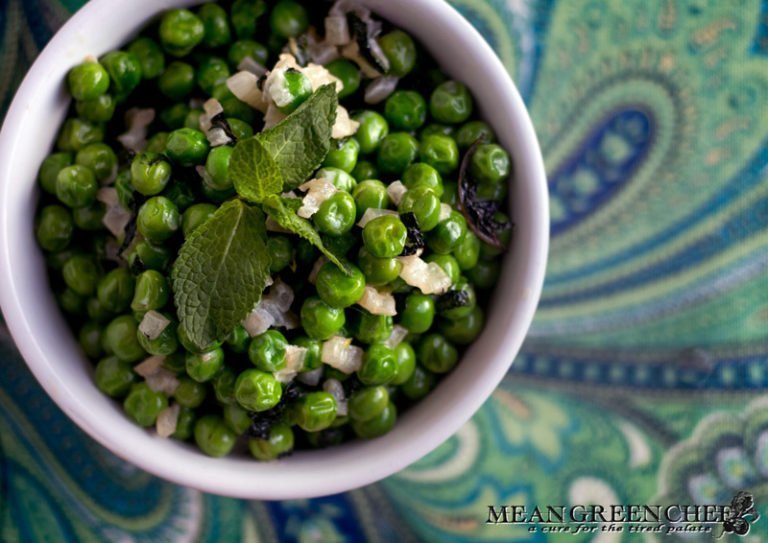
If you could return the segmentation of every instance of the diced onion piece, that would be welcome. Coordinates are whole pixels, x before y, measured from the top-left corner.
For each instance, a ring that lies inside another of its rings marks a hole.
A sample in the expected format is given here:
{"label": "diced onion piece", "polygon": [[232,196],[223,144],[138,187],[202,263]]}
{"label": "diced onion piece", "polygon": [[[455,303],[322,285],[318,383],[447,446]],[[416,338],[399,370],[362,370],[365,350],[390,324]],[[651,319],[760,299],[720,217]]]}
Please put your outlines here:
{"label": "diced onion piece", "polygon": [[232,141],[223,128],[219,127],[213,127],[205,133],[211,147],[216,147],[228,144]]}
{"label": "diced onion piece", "polygon": [[399,180],[397,180],[388,185],[386,190],[389,197],[395,205],[399,205],[400,202],[403,196],[408,190],[406,186]]}
{"label": "diced onion piece", "polygon": [[348,44],[351,40],[347,18],[345,15],[331,15],[326,17],[324,22],[325,30],[325,37],[327,42],[336,46],[342,46]]}
{"label": "diced onion piece", "polygon": [[313,63],[324,66],[340,57],[337,47],[326,40],[317,42],[316,40],[309,43],[308,48],[309,55]]}
{"label": "diced onion piece", "polygon": [[267,299],[273,300],[277,306],[282,311],[288,311],[294,300],[295,295],[293,289],[286,283],[280,279],[278,280],[272,283],[269,293],[264,297]]}
{"label": "diced onion piece", "polygon": [[379,217],[386,215],[393,215],[397,216],[399,214],[395,211],[386,209],[374,208],[368,208],[364,213],[359,221],[355,224],[360,227],[363,228],[371,221]]}
{"label": "diced onion piece", "polygon": [[157,372],[145,379],[148,387],[155,392],[161,392],[170,396],[176,391],[180,383],[174,374],[164,368],[160,368]]}
{"label": "diced onion piece", "polygon": [[347,110],[342,106],[338,106],[336,119],[332,131],[332,138],[339,140],[354,135],[357,131],[359,129],[360,123],[351,119]]}
{"label": "diced onion piece", "polygon": [[451,279],[439,265],[433,262],[427,263],[417,255],[397,257],[404,264],[399,276],[409,285],[419,288],[423,294],[441,294],[447,291],[451,285]]}
{"label": "diced onion piece", "polygon": [[290,345],[286,346],[285,363],[285,367],[273,374],[277,380],[284,384],[289,382],[295,378],[299,371],[303,368],[304,360],[306,356],[307,348]]}
{"label": "diced onion piece", "polygon": [[449,204],[445,203],[441,203],[440,207],[439,214],[438,222],[441,222],[449,218],[452,210],[452,208]]}
{"label": "diced onion piece", "polygon": [[265,130],[273,127],[283,120],[287,116],[281,112],[275,104],[274,102],[270,101],[267,107],[264,119],[264,128]]}
{"label": "diced onion piece", "polygon": [[298,373],[297,380],[309,386],[317,386],[319,383],[323,375],[323,366],[307,372]]}
{"label": "diced onion piece", "polygon": [[170,437],[176,430],[180,411],[180,407],[177,403],[160,412],[156,420],[156,431],[159,437],[166,438]]}
{"label": "diced onion piece", "polygon": [[297,214],[301,217],[309,219],[319,210],[321,204],[339,190],[331,183],[324,179],[312,179],[299,186],[299,189],[307,192],[303,199],[301,207],[297,210]]}
{"label": "diced onion piece", "polygon": [[109,231],[117,238],[122,238],[125,233],[125,229],[130,222],[132,215],[131,211],[123,207],[120,203],[117,191],[114,187],[104,187],[99,189],[97,196],[97,200],[105,203],[106,209],[105,213],[102,218],[102,222]]}
{"label": "diced onion piece", "polygon": [[147,378],[157,373],[161,369],[166,357],[159,355],[153,355],[133,367],[134,372],[142,377]]}
{"label": "diced onion piece", "polygon": [[323,384],[323,390],[333,396],[336,401],[337,409],[337,415],[342,416],[346,416],[348,412],[348,406],[343,386],[337,379],[328,379]]}
{"label": "diced onion piece", "polygon": [[237,68],[240,71],[245,71],[253,74],[260,77],[267,73],[267,69],[261,64],[250,56],[245,56],[238,65]]}
{"label": "diced onion piece", "polygon": [[216,98],[211,98],[203,103],[203,108],[206,115],[211,119],[215,117],[224,112],[223,106]]}
{"label": "diced onion piece", "polygon": [[262,308],[257,306],[246,318],[242,323],[243,326],[251,337],[254,337],[267,331],[274,323],[275,319],[269,312]]}
{"label": "diced onion piece", "polygon": [[171,321],[166,317],[160,313],[154,310],[149,310],[143,317],[138,327],[138,330],[151,341],[157,339],[167,327]]}
{"label": "diced onion piece", "polygon": [[323,265],[329,261],[325,256],[320,256],[315,262],[311,271],[308,277],[309,282],[314,285],[318,274]]}
{"label": "diced onion piece", "polygon": [[310,81],[313,91],[325,85],[335,84],[337,92],[341,92],[343,89],[343,82],[338,78],[329,72],[325,67],[318,64],[310,63],[305,67],[299,69]]}
{"label": "diced onion piece", "polygon": [[356,303],[367,310],[373,315],[390,316],[395,316],[397,313],[395,304],[395,300],[392,294],[387,292],[381,292],[369,285],[366,285],[362,296]]}
{"label": "diced onion piece", "polygon": [[131,108],[126,113],[126,123],[128,126],[128,130],[117,137],[124,148],[137,152],[142,151],[146,144],[147,128],[155,120],[155,110],[151,108],[142,109],[136,108]]}
{"label": "diced onion piece", "polygon": [[383,74],[366,59],[361,55],[359,45],[356,41],[351,41],[341,48],[341,55],[357,64],[364,76],[371,79],[380,78]]}
{"label": "diced onion piece", "polygon": [[393,76],[383,76],[375,79],[368,84],[364,93],[364,101],[368,104],[374,105],[382,102],[394,92],[398,85],[399,79]]}
{"label": "diced onion piece", "polygon": [[350,374],[358,370],[362,366],[363,354],[364,352],[362,348],[352,345],[352,339],[339,336],[333,336],[322,344],[321,358],[322,362],[327,364],[346,374]]}
{"label": "diced onion piece", "polygon": [[401,325],[395,324],[393,329],[388,339],[383,342],[388,347],[392,349],[398,346],[405,338],[409,333],[408,329],[407,329]]}
{"label": "diced onion piece", "polygon": [[265,100],[262,92],[258,87],[258,77],[250,72],[244,71],[240,71],[229,77],[226,81],[227,88],[240,100],[257,110],[265,112],[267,108],[267,104]]}
{"label": "diced onion piece", "polygon": [[337,400],[337,409],[336,413],[338,417],[339,416],[343,417],[348,415],[348,402],[345,398],[345,400]]}

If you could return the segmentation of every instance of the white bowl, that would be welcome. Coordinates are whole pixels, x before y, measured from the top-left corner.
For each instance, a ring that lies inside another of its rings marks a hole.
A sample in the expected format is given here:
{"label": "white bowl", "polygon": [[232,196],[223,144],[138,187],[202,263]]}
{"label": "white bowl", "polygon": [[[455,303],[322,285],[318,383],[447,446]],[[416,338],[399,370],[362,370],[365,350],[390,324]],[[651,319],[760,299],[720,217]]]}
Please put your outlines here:
{"label": "white bowl", "polygon": [[5,320],[25,360],[45,390],[70,418],[93,438],[123,458],[160,477],[205,491],[240,498],[281,499],[312,497],[345,491],[380,480],[421,458],[457,431],[483,404],[507,372],[527,332],[539,298],[545,270],[548,241],[548,207],[545,174],[536,136],[524,105],[507,72],[490,47],[465,19],[442,0],[360,0],[375,12],[418,37],[448,73],[469,85],[485,118],[493,126],[502,145],[512,152],[515,177],[511,185],[511,215],[517,225],[482,336],[471,346],[456,369],[419,405],[402,415],[391,433],[375,440],[354,442],[325,450],[302,452],[272,463],[260,463],[246,457],[209,458],[191,446],[155,436],[130,422],[117,404],[94,387],[90,365],[83,357],[49,288],[44,261],[33,236],[33,223],[38,195],[35,179],[39,165],[49,151],[69,105],[64,85],[67,70],[88,55],[99,55],[124,44],[150,19],[165,9],[199,3],[193,0],[92,0],[72,17],[37,58],[18,91],[7,114],[0,137],[0,301]]}

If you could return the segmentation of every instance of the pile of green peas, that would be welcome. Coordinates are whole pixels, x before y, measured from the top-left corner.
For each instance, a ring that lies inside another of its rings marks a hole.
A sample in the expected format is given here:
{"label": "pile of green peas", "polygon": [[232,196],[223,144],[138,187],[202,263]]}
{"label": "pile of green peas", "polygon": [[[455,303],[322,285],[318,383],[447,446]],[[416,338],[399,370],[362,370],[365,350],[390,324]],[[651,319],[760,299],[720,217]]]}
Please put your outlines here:
{"label": "pile of green peas", "polygon": [[[227,125],[236,139],[247,138],[262,127],[262,114],[235,98],[224,82],[247,56],[267,67],[275,62],[288,39],[300,36],[312,26],[322,30],[323,12],[292,0],[237,0],[168,11],[127,46],[74,66],[66,79],[74,103],[51,152],[38,170],[42,192],[34,233],[46,257],[53,290],[87,357],[93,361],[96,387],[123,404],[126,415],[141,426],[152,427],[161,413],[175,403],[180,409],[173,438],[193,442],[208,456],[225,456],[242,439],[257,460],[272,460],[299,448],[325,447],[354,438],[374,438],[390,431],[399,413],[427,395],[460,358],[461,350],[478,336],[484,324],[483,306],[499,274],[501,249],[480,241],[457,208],[457,184],[461,159],[472,146],[468,168],[479,198],[505,204],[511,163],[489,125],[478,118],[472,96],[464,84],[447,78],[406,32],[389,28],[377,39],[389,63],[389,74],[401,78],[397,89],[380,104],[370,105],[361,100],[367,82],[355,62],[340,57],[325,67],[345,84],[339,98],[360,125],[354,136],[334,143],[316,177],[328,180],[339,190],[322,203],[311,220],[326,245],[345,259],[351,274],[325,262],[311,283],[307,274],[321,255],[312,245],[294,236],[269,231],[270,273],[293,287],[300,326],[292,330],[274,328],[252,338],[241,325],[227,337],[200,350],[179,327],[169,275],[182,242],[235,193],[227,170],[234,143],[212,147],[200,126],[203,101],[213,96],[222,104]],[[402,280],[402,256],[410,236],[403,214],[411,214],[424,238],[423,260],[436,263],[450,279],[451,291],[444,295],[426,294]],[[157,114],[142,152],[128,153],[115,138],[125,129],[124,114],[133,107],[153,107]],[[322,344],[334,336],[346,336],[365,350],[361,368],[348,375],[322,362]],[[115,236],[104,225],[106,206],[98,197],[101,186],[115,187],[120,203],[133,216],[124,235]],[[374,315],[356,304],[367,285],[395,295],[397,316]],[[158,389],[133,369],[149,356],[163,356],[162,370],[179,382],[171,394]],[[323,372],[314,385],[299,379],[283,384],[274,375],[285,367],[290,345],[307,349],[299,374]],[[284,79],[289,99],[283,110],[287,114],[312,93],[300,71]],[[138,327],[149,311],[161,313],[171,323],[151,341]],[[347,409],[340,415],[341,400],[322,387],[331,379],[342,383]],[[369,208],[397,211],[374,219],[361,228],[355,224]],[[397,179],[408,189],[396,205],[386,188]],[[396,324],[408,331],[404,340],[393,347],[386,343]],[[447,217],[441,211],[441,203],[452,207]],[[509,229],[498,236],[508,242]]]}

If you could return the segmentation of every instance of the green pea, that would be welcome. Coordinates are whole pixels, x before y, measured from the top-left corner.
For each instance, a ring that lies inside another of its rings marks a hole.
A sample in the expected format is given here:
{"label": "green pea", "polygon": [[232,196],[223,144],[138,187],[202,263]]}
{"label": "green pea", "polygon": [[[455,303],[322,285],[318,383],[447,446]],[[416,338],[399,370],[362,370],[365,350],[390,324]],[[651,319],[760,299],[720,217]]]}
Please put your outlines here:
{"label": "green pea", "polygon": [[166,154],[174,161],[184,166],[191,166],[203,163],[208,155],[210,147],[209,143],[205,135],[201,131],[189,128],[182,128],[174,130],[170,134],[166,146]]}
{"label": "green pea", "polygon": [[285,356],[288,343],[285,337],[278,330],[269,330],[254,337],[251,342],[248,349],[248,355],[251,362],[259,369],[266,372],[275,372],[285,368]]}
{"label": "green pea", "polygon": [[122,51],[112,51],[101,57],[100,62],[109,73],[110,79],[110,87],[111,93],[120,101],[129,95],[139,84],[142,78],[141,65],[139,59],[131,53]]}
{"label": "green pea", "polygon": [[348,173],[352,172],[356,165],[360,149],[360,144],[355,138],[349,138],[345,140],[337,142],[336,148],[331,148],[323,163],[323,167],[332,167],[340,169]]}
{"label": "green pea", "polygon": [[388,347],[382,344],[373,344],[368,347],[365,353],[362,366],[357,372],[358,377],[363,384],[371,386],[381,385],[385,385],[389,383],[395,378],[397,371],[397,366],[394,351]]}
{"label": "green pea", "polygon": [[460,150],[465,151],[476,142],[487,143],[491,143],[496,139],[493,131],[487,123],[475,120],[477,121],[470,121],[461,126],[455,135],[456,142]]}
{"label": "green pea", "polygon": [[417,364],[409,379],[402,385],[400,389],[406,397],[412,400],[418,400],[426,396],[434,387],[436,379],[435,375]]}
{"label": "green pea", "polygon": [[445,336],[451,338],[452,342],[461,345],[467,345],[473,342],[481,334],[484,324],[484,316],[482,311],[479,306],[474,306],[466,315],[456,318],[445,320],[441,320],[438,330]]}
{"label": "green pea", "polygon": [[37,241],[42,248],[47,251],[61,251],[67,247],[71,241],[74,228],[73,220],[69,211],[62,206],[56,205],[47,205],[40,211],[35,232]]}
{"label": "green pea", "polygon": [[462,271],[465,271],[473,268],[477,265],[479,258],[481,243],[477,237],[472,231],[468,230],[462,240],[453,250],[453,255]]}
{"label": "green pea", "polygon": [[156,153],[146,152],[141,152],[134,157],[131,163],[131,183],[134,189],[141,194],[148,196],[156,195],[162,192],[168,184],[171,178],[172,170],[171,165],[160,155]]}
{"label": "green pea", "polygon": [[98,322],[91,321],[84,324],[80,329],[78,335],[79,343],[83,351],[89,358],[93,359],[97,358],[103,354],[103,351],[101,343],[102,327]]}
{"label": "green pea", "polygon": [[188,184],[180,181],[172,180],[163,193],[163,195],[174,203],[180,212],[182,212],[192,205],[197,202],[197,197]]}
{"label": "green pea", "polygon": [[205,200],[217,204],[221,204],[235,195],[235,189],[233,188],[221,191],[211,188],[206,179],[202,179],[202,193]]}
{"label": "green pea", "polygon": [[128,46],[127,51],[135,56],[139,63],[142,76],[146,80],[158,78],[163,72],[165,68],[165,57],[162,50],[156,41],[148,37],[138,37]]}
{"label": "green pea", "polygon": [[139,209],[137,220],[137,229],[148,241],[157,243],[165,240],[172,236],[180,227],[180,216],[177,206],[170,200],[162,196],[156,196],[147,200]]}
{"label": "green pea", "polygon": [[395,405],[390,402],[378,415],[366,421],[352,421],[352,426],[353,430],[357,436],[363,439],[370,439],[381,436],[389,432],[393,427],[396,421],[397,413]]}
{"label": "green pea", "polygon": [[56,184],[56,194],[59,200],[66,205],[72,208],[88,206],[95,202],[99,187],[96,179],[91,169],[80,165],[72,165],[64,168],[58,173]]}
{"label": "green pea", "polygon": [[134,264],[137,260],[142,267],[154,270],[163,270],[167,268],[171,259],[171,254],[168,248],[160,246],[156,246],[146,240],[140,240],[137,244],[133,253],[129,259],[129,264]]}
{"label": "green pea", "polygon": [[458,361],[458,351],[442,334],[430,334],[421,338],[417,348],[417,352],[418,358],[425,368],[435,373],[446,373],[452,369]]}
{"label": "green pea", "polygon": [[83,100],[77,101],[75,105],[77,114],[84,120],[94,123],[102,123],[111,120],[114,114],[117,104],[117,102],[113,96],[109,94],[104,94],[96,98],[88,100]]}
{"label": "green pea", "polygon": [[270,236],[267,242],[267,247],[270,257],[270,273],[274,274],[278,273],[290,265],[293,260],[293,244],[289,238],[285,236]]}
{"label": "green pea", "polygon": [[401,385],[410,379],[415,370],[416,364],[416,355],[414,349],[409,343],[402,342],[394,348],[397,369],[395,377],[391,383],[393,385]]}
{"label": "green pea", "polygon": [[135,362],[143,358],[146,354],[137,338],[137,324],[132,315],[121,315],[112,320],[106,327],[102,336],[103,348],[109,354],[113,354],[120,360],[127,362]]}
{"label": "green pea", "polygon": [[412,71],[416,63],[417,52],[415,43],[409,35],[400,30],[395,30],[381,36],[378,40],[379,44],[390,64],[389,73],[398,77],[403,77]]}
{"label": "green pea", "polygon": [[355,199],[347,192],[341,191],[335,193],[320,204],[319,210],[313,215],[313,221],[317,229],[322,233],[334,236],[340,236],[345,234],[351,230],[355,223],[356,217]]}
{"label": "green pea", "polygon": [[196,74],[196,84],[207,94],[211,94],[215,86],[225,81],[230,75],[230,70],[227,62],[223,59],[211,56],[205,58],[199,63]]}
{"label": "green pea", "polygon": [[57,294],[57,302],[62,309],[67,313],[73,315],[82,315],[85,310],[85,298],[70,288],[67,288]]}
{"label": "green pea", "polygon": [[[494,221],[505,226],[501,227],[497,232],[497,236],[502,246],[508,246],[511,238],[512,230],[512,226],[508,216],[501,212],[496,212],[494,215]],[[480,253],[480,258],[486,260],[497,257],[503,253],[503,249],[499,247],[488,244],[484,242],[481,242]]]}
{"label": "green pea", "polygon": [[365,287],[365,278],[361,270],[353,264],[347,262],[347,274],[331,262],[327,262],[320,269],[317,275],[316,284],[317,293],[323,301],[335,308],[345,308],[354,304],[363,294]]}
{"label": "green pea", "polygon": [[373,315],[366,310],[356,308],[351,312],[349,325],[350,331],[354,338],[363,343],[371,344],[377,342],[386,340],[391,334],[393,327],[393,320],[391,316]]}
{"label": "green pea", "polygon": [[387,174],[398,175],[402,174],[411,163],[416,159],[419,149],[419,145],[416,139],[408,133],[402,132],[388,134],[382,141],[378,149],[377,160],[377,166],[379,170]]}
{"label": "green pea", "polygon": [[247,411],[235,403],[224,405],[223,414],[224,412],[224,420],[228,427],[237,435],[241,435],[247,431],[253,423]]}
{"label": "green pea", "polygon": [[405,306],[400,315],[400,324],[413,333],[418,334],[425,332],[431,327],[435,316],[435,305],[433,299],[429,296],[418,293],[412,293],[407,296],[405,300]]}
{"label": "green pea", "polygon": [[501,147],[495,144],[482,144],[476,148],[470,160],[470,172],[475,180],[481,183],[499,183],[506,179],[510,173],[510,158],[508,153]]}
{"label": "green pea", "polygon": [[210,381],[223,365],[224,361],[224,353],[220,346],[202,353],[187,353],[185,361],[187,374],[194,380],[201,383]]}
{"label": "green pea", "polygon": [[492,260],[486,261],[480,260],[475,267],[466,271],[466,276],[477,288],[484,289],[492,288],[496,283],[500,274],[500,263],[496,260]]}
{"label": "green pea", "polygon": [[253,438],[248,441],[249,450],[256,459],[263,461],[268,461],[276,459],[282,455],[290,452],[294,446],[294,434],[290,426],[283,423],[279,423],[273,425],[270,429],[268,439]]}
{"label": "green pea", "polygon": [[336,400],[330,393],[322,391],[310,392],[301,397],[297,404],[296,415],[297,423],[299,427],[308,432],[317,432],[330,427],[336,418],[337,406]]}
{"label": "green pea", "polygon": [[423,125],[426,120],[427,110],[427,105],[425,99],[416,91],[398,90],[389,96],[385,103],[385,115],[387,120],[392,127],[397,130],[408,131],[414,131]]}
{"label": "green pea", "polygon": [[322,366],[321,355],[322,346],[321,341],[311,339],[305,336],[299,336],[292,341],[294,345],[307,349],[305,354],[303,367],[301,371],[310,371],[318,368]]}
{"label": "green pea", "polygon": [[110,78],[106,69],[98,62],[92,60],[88,60],[72,68],[68,73],[67,80],[70,92],[75,100],[84,100],[93,99],[107,92],[110,82]]}
{"label": "green pea", "polygon": [[147,145],[144,149],[145,152],[150,153],[155,153],[159,154],[165,152],[165,147],[168,142],[168,132],[158,132],[147,140]]}
{"label": "green pea", "polygon": [[422,186],[420,186],[406,192],[403,196],[398,206],[399,213],[403,214],[408,212],[413,213],[418,225],[423,232],[427,232],[436,227],[439,221],[441,203],[439,198],[432,189]]}
{"label": "green pea", "polygon": [[161,19],[159,30],[159,35],[162,46],[169,54],[179,57],[187,54],[204,39],[205,28],[203,23],[200,18],[190,11],[185,9],[174,9],[165,12]]}
{"label": "green pea", "polygon": [[338,168],[328,167],[324,167],[315,174],[316,179],[323,179],[333,184],[338,190],[346,192],[352,192],[357,184],[356,180],[348,173]]}
{"label": "green pea", "polygon": [[91,297],[86,303],[86,310],[88,317],[92,320],[100,323],[104,323],[114,318],[115,314],[104,307],[100,302],[97,297]]}
{"label": "green pea", "polygon": [[394,257],[400,255],[403,251],[407,237],[407,230],[404,224],[398,217],[391,215],[385,215],[376,218],[367,223],[363,229],[362,235],[364,244],[366,249],[372,256],[380,258]]}
{"label": "green pea", "polygon": [[231,66],[237,68],[245,58],[250,58],[263,66],[266,66],[269,54],[267,49],[264,45],[252,40],[247,39],[234,42],[229,49],[228,54],[228,60]]}
{"label": "green pea", "polygon": [[170,63],[162,74],[158,77],[158,85],[160,92],[172,100],[181,100],[191,93],[194,87],[195,81],[195,71],[192,65],[185,62],[175,61]]}
{"label": "green pea", "polygon": [[145,351],[152,355],[168,356],[174,353],[178,350],[179,344],[177,337],[177,329],[178,325],[173,316],[169,314],[163,315],[171,321],[155,339],[150,339],[138,329],[137,332],[137,338],[140,344]]}
{"label": "green pea", "polygon": [[215,415],[207,415],[195,421],[194,430],[194,436],[195,442],[202,452],[211,457],[222,457],[228,455],[234,446],[237,437],[221,418]]}
{"label": "green pea", "polygon": [[378,170],[374,164],[367,160],[358,160],[358,161],[351,173],[354,178],[359,181],[370,180],[376,180],[379,174]]}
{"label": "green pea", "polygon": [[205,167],[210,179],[207,181],[210,187],[216,190],[226,190],[232,188],[232,181],[229,176],[228,170],[233,148],[228,146],[220,146],[210,150],[206,159]]}
{"label": "green pea", "polygon": [[96,179],[101,181],[112,175],[117,167],[117,156],[110,146],[103,143],[93,143],[80,149],[75,157],[75,163],[88,168],[96,175]]}
{"label": "green pea", "polygon": [[479,200],[486,200],[495,201],[500,204],[504,205],[508,195],[509,189],[508,183],[504,182],[500,182],[496,183],[477,183],[477,191],[476,195]]}
{"label": "green pea", "polygon": [[423,187],[431,189],[440,198],[444,193],[443,182],[439,172],[432,166],[422,162],[413,164],[406,169],[402,178],[402,182],[409,190],[413,190],[419,187]]}
{"label": "green pea", "polygon": [[275,34],[283,38],[294,38],[300,35],[306,31],[309,25],[308,15],[306,9],[300,4],[292,0],[279,0],[274,6],[270,15],[270,27]]}
{"label": "green pea", "polygon": [[[185,118],[182,128],[187,128],[198,129],[200,125],[200,119],[204,112],[202,108],[197,108],[193,109],[190,109]],[[167,137],[166,139],[166,147],[167,145]]]}
{"label": "green pea", "polygon": [[183,407],[194,408],[200,406],[205,399],[207,394],[207,390],[205,385],[197,382],[187,377],[183,377],[179,380],[179,384],[173,394],[176,402]]}
{"label": "green pea", "polygon": [[256,25],[258,20],[267,10],[266,3],[262,0],[235,0],[231,8],[231,22],[236,35],[240,38],[249,38],[253,36],[256,31]]}
{"label": "green pea", "polygon": [[454,81],[447,81],[438,85],[433,92],[430,99],[430,112],[433,118],[439,122],[450,124],[457,124],[465,122],[471,115],[473,110],[473,101],[470,93],[466,86],[461,83]]}
{"label": "green pea", "polygon": [[446,219],[440,222],[427,236],[427,244],[430,249],[436,253],[441,254],[447,254],[460,244],[467,231],[466,221],[462,214],[456,211],[451,211],[450,216]]}
{"label": "green pea", "polygon": [[459,281],[461,273],[461,269],[456,259],[451,254],[429,254],[423,259],[427,262],[435,262],[444,270],[451,280],[451,284],[455,284]]}
{"label": "green pea", "polygon": [[62,151],[78,151],[89,144],[99,142],[104,139],[104,130],[102,124],[89,122],[83,119],[75,118],[70,118],[65,121],[57,139],[57,147]]}
{"label": "green pea", "polygon": [[184,349],[192,353],[203,354],[221,347],[221,342],[215,340],[201,347],[192,342],[183,326],[179,326],[177,330],[177,334],[179,341]]}
{"label": "green pea", "polygon": [[343,86],[342,90],[338,94],[339,100],[352,95],[359,89],[361,82],[361,75],[358,66],[354,63],[346,59],[340,58],[330,62],[325,66],[328,71],[342,82]]}
{"label": "green pea", "polygon": [[216,205],[205,203],[191,205],[182,215],[182,226],[181,226],[185,239],[189,237],[193,231],[194,231],[211,217],[216,210]]}
{"label": "green pea", "polygon": [[[170,129],[176,129],[184,127],[188,113],[189,115],[190,108],[184,103],[181,102],[160,110],[159,119]],[[167,136],[163,145],[167,146]]]}
{"label": "green pea", "polygon": [[66,152],[57,152],[49,155],[43,160],[38,173],[38,181],[45,192],[54,195],[56,194],[56,188],[57,178],[60,171],[73,163],[73,157],[72,153]]}
{"label": "green pea", "polygon": [[434,135],[426,137],[422,140],[420,150],[420,160],[423,162],[432,166],[441,174],[449,174],[453,172],[458,168],[459,162],[459,152],[455,140],[449,136]]}
{"label": "green pea", "polygon": [[360,152],[364,154],[369,154],[376,151],[384,139],[389,133],[389,126],[386,119],[379,113],[371,110],[367,110],[353,116],[353,119],[361,124],[354,136],[360,145]]}
{"label": "green pea", "polygon": [[355,236],[346,235],[338,236],[325,234],[321,234],[321,239],[324,246],[339,258],[345,258],[351,249],[356,245],[357,241]]}
{"label": "green pea", "polygon": [[351,420],[362,421],[370,420],[383,411],[389,403],[389,394],[386,386],[375,386],[371,387],[364,387],[356,390],[349,398],[349,412]]}
{"label": "green pea", "polygon": [[[223,404],[227,405],[235,402],[235,385],[237,377],[233,370],[225,366],[215,375],[212,381],[212,384],[217,401]],[[247,351],[247,341],[245,349]],[[251,340],[249,336],[247,340]]]}
{"label": "green pea", "polygon": [[177,419],[176,430],[172,435],[173,438],[184,441],[192,437],[194,425],[196,421],[196,418],[194,410],[187,408],[181,408]]}
{"label": "green pea", "polygon": [[231,40],[231,31],[226,10],[217,4],[210,2],[202,5],[198,10],[197,14],[203,24],[204,30],[202,44],[209,48],[215,48],[227,45]]}
{"label": "green pea", "polygon": [[186,369],[186,364],[185,362],[186,354],[183,349],[175,351],[171,354],[166,356],[161,364],[162,368],[178,376],[182,375]]}
{"label": "green pea", "polygon": [[112,355],[111,357],[102,358],[96,365],[94,373],[94,380],[97,388],[109,396],[115,398],[121,398],[127,394],[136,380],[137,377],[130,363],[122,361]]}
{"label": "green pea", "polygon": [[317,340],[324,340],[328,339],[339,332],[345,323],[345,314],[343,309],[335,308],[331,306],[316,296],[309,296],[303,303],[300,312],[300,318],[303,329],[310,338]]}
{"label": "green pea", "polygon": [[271,87],[272,97],[280,112],[287,115],[294,111],[312,95],[312,85],[308,77],[300,71],[293,68],[289,68],[281,74],[277,76]]}
{"label": "green pea", "polygon": [[102,277],[98,284],[97,290],[97,294],[99,301],[108,311],[118,313],[128,309],[134,294],[134,288],[135,282],[134,278],[128,270],[123,268],[116,268]]}
{"label": "green pea", "polygon": [[238,141],[253,136],[253,128],[248,124],[239,119],[233,118],[226,118],[227,123],[228,123],[232,133]]}
{"label": "green pea", "polygon": [[62,269],[62,274],[66,285],[78,294],[82,296],[89,296],[94,293],[101,274],[101,270],[96,262],[92,257],[83,255],[72,255],[65,263]]}
{"label": "green pea", "polygon": [[454,208],[458,207],[457,206],[457,195],[458,189],[456,181],[444,181],[444,191],[441,197],[441,201],[450,205]]}
{"label": "green pea", "polygon": [[438,135],[450,137],[453,137],[455,132],[455,127],[453,126],[436,123],[432,123],[427,126],[420,131],[419,135],[419,139],[423,140],[428,137],[434,135]]}
{"label": "green pea", "polygon": [[365,248],[361,248],[358,257],[358,263],[363,274],[365,275],[366,283],[376,286],[381,286],[395,280],[399,275],[402,269],[402,263],[394,257],[382,258],[378,258],[371,255]]}
{"label": "green pea", "polygon": [[250,369],[242,372],[238,377],[235,384],[235,399],[246,410],[259,412],[269,410],[279,403],[282,393],[282,387],[280,383],[272,374],[256,369]]}
{"label": "green pea", "polygon": [[373,208],[378,209],[382,209],[387,207],[389,203],[389,197],[385,185],[380,181],[372,179],[368,179],[361,182],[354,188],[352,193],[356,204],[356,218],[360,219],[367,209]]}
{"label": "green pea", "polygon": [[440,316],[450,319],[455,319],[463,317],[469,314],[476,306],[476,294],[473,286],[463,278],[458,280],[449,294],[458,298],[462,303],[449,309],[444,309],[440,311]]}

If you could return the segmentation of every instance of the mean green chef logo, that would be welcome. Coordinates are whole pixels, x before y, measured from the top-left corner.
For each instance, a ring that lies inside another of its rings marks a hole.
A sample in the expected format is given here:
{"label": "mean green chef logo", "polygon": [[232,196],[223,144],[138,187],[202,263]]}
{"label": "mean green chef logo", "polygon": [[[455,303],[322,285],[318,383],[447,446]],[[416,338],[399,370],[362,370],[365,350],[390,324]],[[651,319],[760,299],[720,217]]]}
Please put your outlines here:
{"label": "mean green chef logo", "polygon": [[719,538],[726,534],[747,535],[753,525],[759,518],[752,494],[741,490],[732,499],[729,505],[705,505],[683,504],[657,505],[644,504],[580,505],[565,506],[559,505],[536,506],[531,509],[523,505],[489,505],[486,524],[499,525],[524,525],[530,533],[586,534],[609,533],[656,534],[679,534],[708,533]]}

